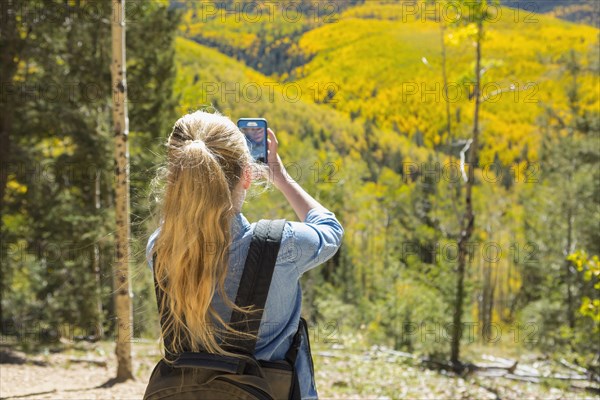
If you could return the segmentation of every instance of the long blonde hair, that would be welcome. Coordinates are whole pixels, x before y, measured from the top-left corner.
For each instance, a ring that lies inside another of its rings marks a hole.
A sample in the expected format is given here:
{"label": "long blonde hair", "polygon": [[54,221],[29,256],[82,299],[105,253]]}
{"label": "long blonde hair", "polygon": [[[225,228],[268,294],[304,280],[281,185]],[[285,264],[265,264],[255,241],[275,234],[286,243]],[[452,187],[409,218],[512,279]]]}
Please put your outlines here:
{"label": "long blonde hair", "polygon": [[156,255],[154,270],[158,285],[164,294],[158,308],[162,316],[162,332],[166,353],[178,354],[185,350],[229,354],[221,345],[215,323],[230,333],[237,333],[225,323],[210,304],[217,291],[226,305],[234,309],[240,309],[225,295],[224,284],[227,273],[231,240],[230,225],[235,212],[233,193],[240,180],[245,169],[255,167],[242,133],[230,119],[221,115],[198,111],[182,117],[176,122],[167,143],[167,164],[161,216],[162,220],[161,230],[153,250]]}

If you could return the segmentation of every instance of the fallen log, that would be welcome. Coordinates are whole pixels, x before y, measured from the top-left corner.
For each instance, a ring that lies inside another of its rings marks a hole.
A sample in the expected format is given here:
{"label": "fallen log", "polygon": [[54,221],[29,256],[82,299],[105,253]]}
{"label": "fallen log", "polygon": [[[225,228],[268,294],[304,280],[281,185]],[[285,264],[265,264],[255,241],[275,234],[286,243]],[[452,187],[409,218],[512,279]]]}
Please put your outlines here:
{"label": "fallen log", "polygon": [[66,361],[73,363],[86,363],[96,365],[102,367],[107,367],[107,362],[102,360],[98,360],[81,358],[70,358]]}
{"label": "fallen log", "polygon": [[593,381],[600,382],[600,375],[599,375],[594,371],[569,362],[563,358],[561,358],[560,360],[559,358],[559,363],[568,369],[579,373],[580,374],[584,374],[588,379]]}

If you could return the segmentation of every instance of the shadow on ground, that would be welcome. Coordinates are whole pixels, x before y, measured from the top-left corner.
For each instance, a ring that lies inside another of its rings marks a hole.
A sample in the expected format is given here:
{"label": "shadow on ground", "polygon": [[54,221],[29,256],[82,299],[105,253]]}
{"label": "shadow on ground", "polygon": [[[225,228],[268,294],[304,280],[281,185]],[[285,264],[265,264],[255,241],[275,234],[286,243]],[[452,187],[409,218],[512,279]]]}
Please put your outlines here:
{"label": "shadow on ground", "polygon": [[26,354],[13,350],[9,348],[4,348],[0,347],[0,364],[19,364],[19,365],[27,363],[32,365],[41,366],[47,366],[48,364],[43,361],[27,359]]}

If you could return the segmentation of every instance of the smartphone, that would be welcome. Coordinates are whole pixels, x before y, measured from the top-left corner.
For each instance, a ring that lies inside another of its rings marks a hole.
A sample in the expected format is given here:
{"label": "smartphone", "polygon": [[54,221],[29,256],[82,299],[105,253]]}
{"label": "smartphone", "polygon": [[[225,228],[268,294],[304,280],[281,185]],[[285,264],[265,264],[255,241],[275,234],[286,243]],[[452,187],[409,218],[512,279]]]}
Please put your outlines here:
{"label": "smartphone", "polygon": [[263,118],[240,118],[237,123],[238,128],[244,133],[248,147],[253,158],[258,162],[267,163],[267,121]]}

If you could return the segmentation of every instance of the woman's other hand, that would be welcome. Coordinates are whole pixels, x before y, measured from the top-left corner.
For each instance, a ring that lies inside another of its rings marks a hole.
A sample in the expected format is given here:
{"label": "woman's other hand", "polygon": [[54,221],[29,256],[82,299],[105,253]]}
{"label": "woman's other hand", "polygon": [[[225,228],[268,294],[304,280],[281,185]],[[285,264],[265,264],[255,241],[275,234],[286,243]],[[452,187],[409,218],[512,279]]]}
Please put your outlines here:
{"label": "woman's other hand", "polygon": [[289,177],[281,159],[278,153],[278,142],[274,132],[268,127],[268,159],[269,175],[269,179],[275,186],[279,188]]}

